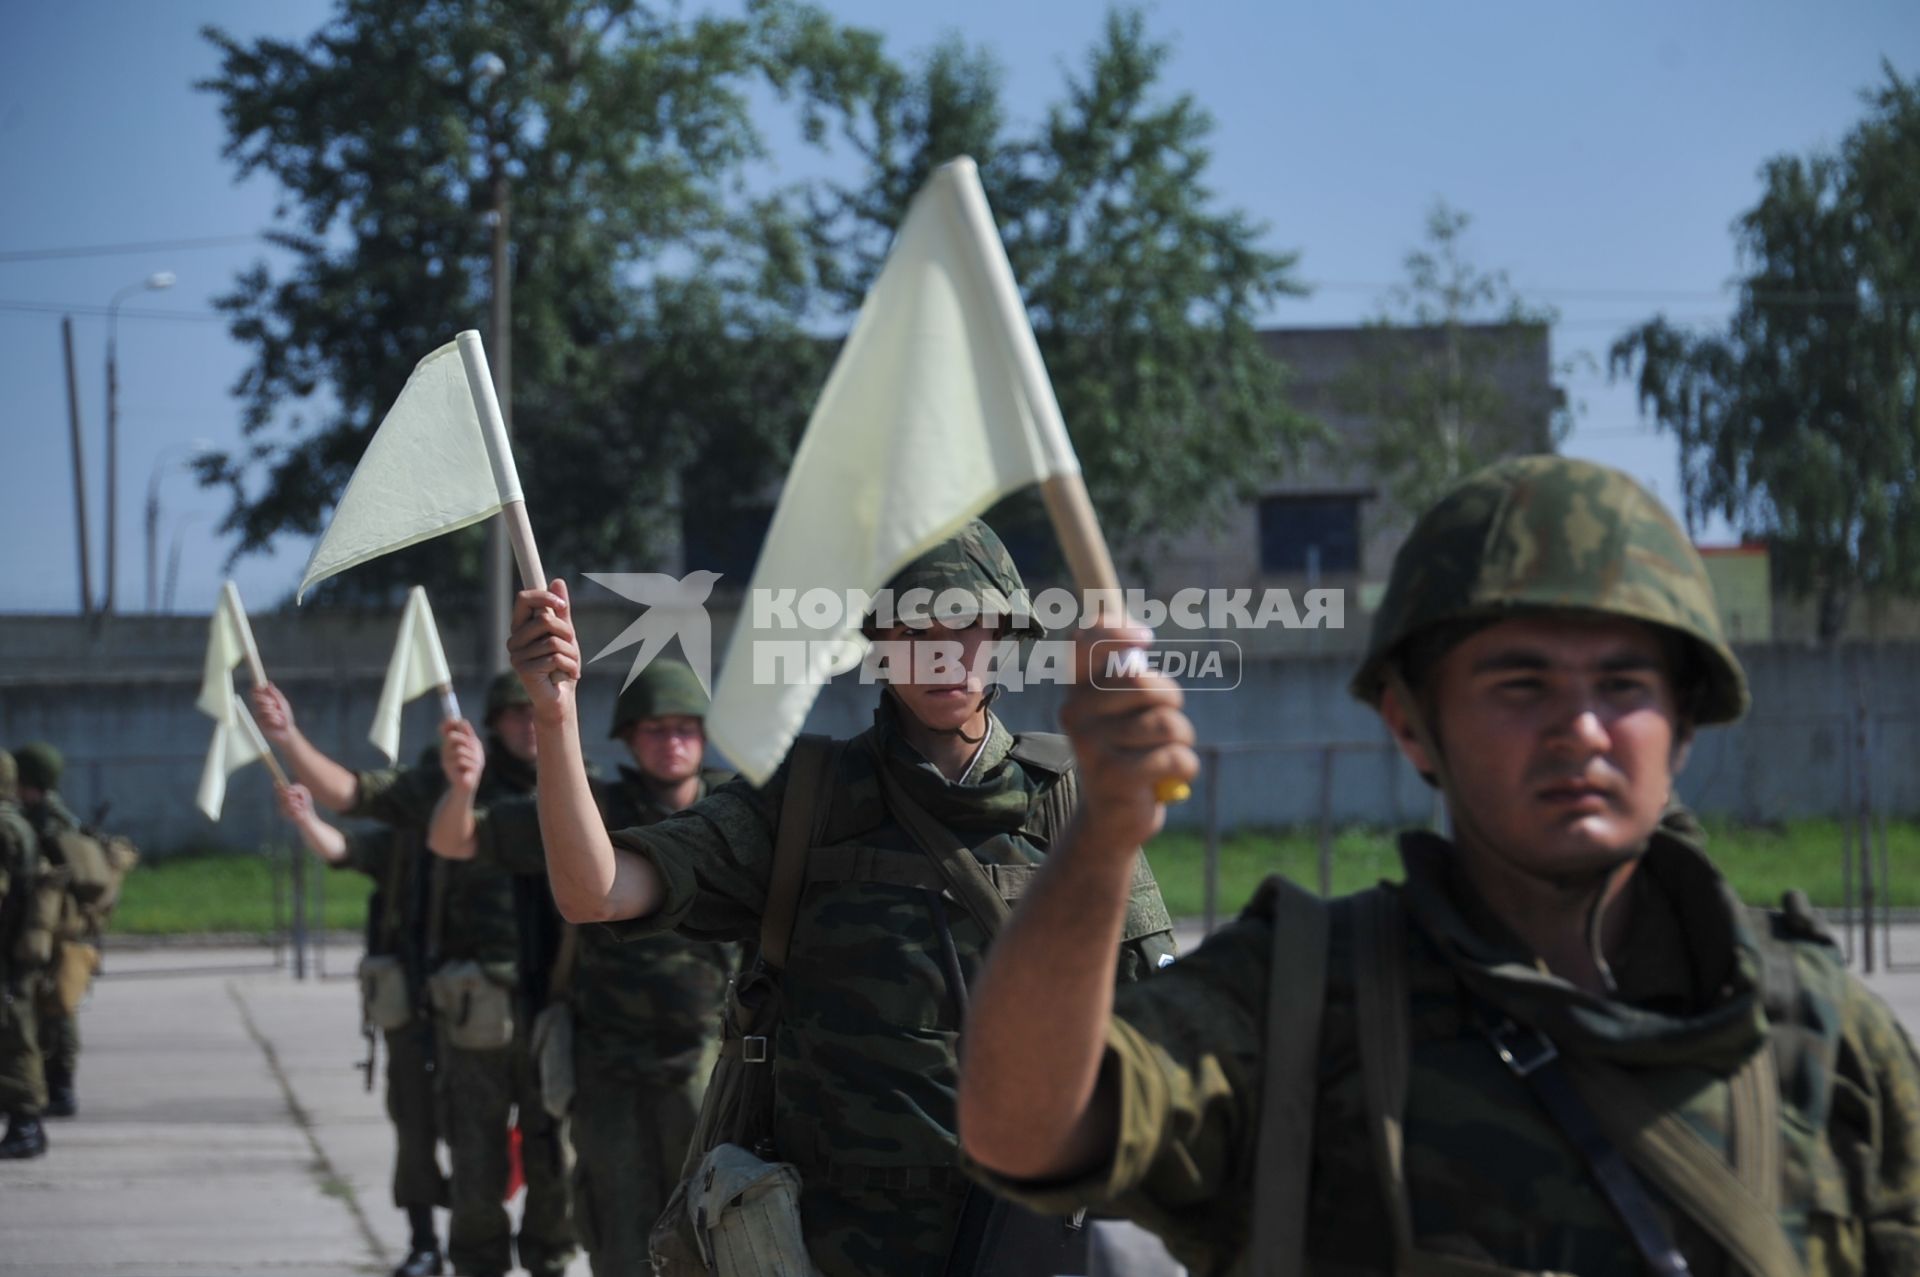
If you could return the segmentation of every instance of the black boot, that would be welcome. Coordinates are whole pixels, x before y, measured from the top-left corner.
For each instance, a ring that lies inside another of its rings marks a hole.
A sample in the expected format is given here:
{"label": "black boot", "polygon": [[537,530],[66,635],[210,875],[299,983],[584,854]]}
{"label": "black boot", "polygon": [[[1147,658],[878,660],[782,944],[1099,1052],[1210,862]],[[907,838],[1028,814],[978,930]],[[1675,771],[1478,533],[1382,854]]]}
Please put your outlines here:
{"label": "black boot", "polygon": [[77,1116],[77,1101],[73,1085],[69,1079],[56,1083],[49,1079],[48,1092],[49,1100],[43,1112],[44,1116],[52,1118],[69,1118]]}
{"label": "black boot", "polygon": [[4,1140],[0,1140],[0,1159],[24,1159],[46,1155],[48,1144],[43,1127],[38,1118],[14,1114],[9,1117],[9,1128]]}
{"label": "black boot", "polygon": [[444,1270],[444,1260],[439,1247],[433,1221],[432,1208],[427,1206],[407,1207],[411,1235],[408,1254],[401,1264],[393,1270],[392,1277],[440,1277]]}

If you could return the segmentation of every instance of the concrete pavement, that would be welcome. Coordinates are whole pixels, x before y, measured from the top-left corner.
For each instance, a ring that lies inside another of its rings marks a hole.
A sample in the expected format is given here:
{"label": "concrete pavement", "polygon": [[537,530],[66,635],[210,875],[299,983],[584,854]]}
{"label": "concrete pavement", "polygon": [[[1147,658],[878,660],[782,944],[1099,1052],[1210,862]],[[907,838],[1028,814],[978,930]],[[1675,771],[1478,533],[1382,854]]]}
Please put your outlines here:
{"label": "concrete pavement", "polygon": [[[0,1273],[52,1277],[226,1277],[326,1277],[387,1272],[405,1251],[406,1225],[388,1197],[392,1147],[379,1076],[371,1093],[363,1089],[356,986],[349,978],[355,955],[337,948],[327,955],[331,979],[296,982],[263,951],[170,949],[109,953],[108,970],[83,1011],[79,1119],[48,1123],[53,1151],[41,1160],[0,1164]],[[1901,925],[1891,937],[1896,970],[1869,978],[1912,1032],[1920,1033],[1920,926]],[[1182,926],[1183,948],[1197,940],[1198,927]],[[569,1277],[587,1277],[584,1256],[569,1271]]]}

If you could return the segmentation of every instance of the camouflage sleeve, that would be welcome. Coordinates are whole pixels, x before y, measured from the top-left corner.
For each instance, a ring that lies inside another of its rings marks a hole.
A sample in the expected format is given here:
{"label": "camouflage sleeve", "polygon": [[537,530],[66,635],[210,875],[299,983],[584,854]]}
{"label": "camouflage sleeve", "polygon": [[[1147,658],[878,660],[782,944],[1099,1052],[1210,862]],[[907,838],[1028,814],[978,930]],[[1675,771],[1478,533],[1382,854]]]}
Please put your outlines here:
{"label": "camouflage sleeve", "polygon": [[662,879],[664,894],[661,907],[648,917],[605,925],[623,940],[673,930],[691,938],[724,941],[757,939],[771,868],[775,829],[785,785],[784,768],[759,789],[742,779],[728,782],[691,807],[655,824],[612,832],[614,847],[639,855],[652,863]]}
{"label": "camouflage sleeve", "polygon": [[1046,1213],[1063,1213],[1085,1207],[1126,1216],[1161,1236],[1175,1256],[1196,1273],[1223,1272],[1243,1247],[1250,1188],[1261,1053],[1262,1015],[1272,929],[1263,918],[1247,917],[1219,930],[1199,948],[1150,979],[1118,989],[1100,1090],[1117,1104],[1117,1141],[1107,1162],[1071,1179],[1041,1183],[1007,1180],[970,1165],[969,1170],[996,1191]]}
{"label": "camouflage sleeve", "polygon": [[1139,980],[1172,964],[1177,951],[1172,921],[1144,852],[1137,860],[1127,914],[1124,923],[1116,981],[1123,984]]}
{"label": "camouflage sleeve", "polygon": [[437,796],[436,787],[428,783],[419,767],[404,767],[358,772],[354,805],[342,815],[354,818],[375,820],[394,828],[423,828],[430,819]]}
{"label": "camouflage sleeve", "polygon": [[1850,1125],[1855,1138],[1833,1140],[1840,1149],[1852,1143],[1859,1152],[1842,1160],[1862,1171],[1864,1200],[1858,1203],[1867,1230],[1868,1274],[1907,1274],[1920,1272],[1920,1063],[1909,1035],[1886,1004],[1855,977],[1848,976],[1850,994],[1835,1082],[1831,1126]]}
{"label": "camouflage sleeve", "polygon": [[346,834],[346,849],[344,858],[336,867],[360,873],[380,883],[386,880],[391,864],[394,836],[389,830],[373,831],[359,830]]}
{"label": "camouflage sleeve", "polygon": [[497,801],[475,812],[476,861],[519,875],[544,875],[546,871],[545,851],[540,828],[537,798],[525,794]]}

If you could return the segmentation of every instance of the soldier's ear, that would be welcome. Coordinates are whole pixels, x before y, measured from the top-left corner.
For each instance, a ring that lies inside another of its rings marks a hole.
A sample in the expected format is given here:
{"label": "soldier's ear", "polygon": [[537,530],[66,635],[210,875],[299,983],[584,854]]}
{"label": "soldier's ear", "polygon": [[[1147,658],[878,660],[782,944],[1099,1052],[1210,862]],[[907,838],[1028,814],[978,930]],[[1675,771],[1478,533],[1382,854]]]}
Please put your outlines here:
{"label": "soldier's ear", "polygon": [[1691,720],[1683,718],[1677,722],[1674,742],[1670,755],[1670,774],[1677,778],[1683,770],[1689,758],[1694,738],[1694,729]]}
{"label": "soldier's ear", "polygon": [[1379,712],[1401,753],[1422,777],[1433,783],[1435,770],[1410,716],[1401,702],[1396,688],[1390,685],[1383,690],[1379,706]]}

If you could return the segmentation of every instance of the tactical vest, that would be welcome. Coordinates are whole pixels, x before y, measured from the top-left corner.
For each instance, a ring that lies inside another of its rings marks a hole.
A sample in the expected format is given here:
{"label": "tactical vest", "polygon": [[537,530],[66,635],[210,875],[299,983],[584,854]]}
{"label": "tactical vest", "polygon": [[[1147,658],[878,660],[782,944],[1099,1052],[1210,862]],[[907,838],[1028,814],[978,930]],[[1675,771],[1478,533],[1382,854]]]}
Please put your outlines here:
{"label": "tactical vest", "polygon": [[[1755,1277],[1804,1277],[1810,1245],[1834,1260],[1856,1250],[1833,1226],[1851,1213],[1841,1169],[1825,1141],[1841,1024],[1817,1008],[1843,1006],[1848,992],[1844,965],[1801,894],[1794,891],[1777,910],[1751,909],[1760,943],[1770,1048],[1756,1051],[1732,1077],[1713,1077],[1698,1070],[1620,1070],[1592,1061],[1568,1061],[1568,1070],[1601,1131],[1669,1211],[1719,1247],[1733,1271]],[[1422,1248],[1412,1226],[1413,1204],[1408,1179],[1410,1061],[1408,929],[1397,889],[1386,885],[1329,903],[1277,877],[1263,888],[1274,902],[1265,1059],[1247,1273],[1262,1277],[1314,1272],[1306,1251],[1321,1011],[1325,1003],[1329,947],[1351,954],[1359,1059],[1372,1161],[1393,1234],[1396,1273],[1409,1277],[1559,1277],[1555,1269],[1516,1269]],[[1480,1071],[1487,1085],[1509,1085],[1516,1112],[1532,1111],[1544,1127],[1542,1144],[1568,1148],[1520,1079],[1525,1061]],[[1347,942],[1329,946],[1336,930]]]}
{"label": "tactical vest", "polygon": [[[806,1183],[960,1185],[955,1142],[931,1120],[913,1120],[911,1114],[950,1113],[965,987],[955,988],[954,970],[969,980],[981,966],[990,939],[950,879],[913,838],[873,784],[833,783],[820,838],[808,848],[781,987],[784,1008],[774,1050],[775,1144],[781,1159],[796,1162]],[[1013,834],[949,829],[970,851],[1001,901],[1010,907],[1026,892],[1048,849],[1065,829],[1078,798],[1071,746],[1063,735],[1026,734],[1015,736],[1009,756],[1030,772],[1052,777]],[[1140,858],[1122,943],[1172,929],[1151,871]],[[890,1095],[886,1113],[839,1111],[839,1096]],[[868,748],[865,736],[847,745],[848,756]],[[875,769],[886,764],[869,751]]]}

